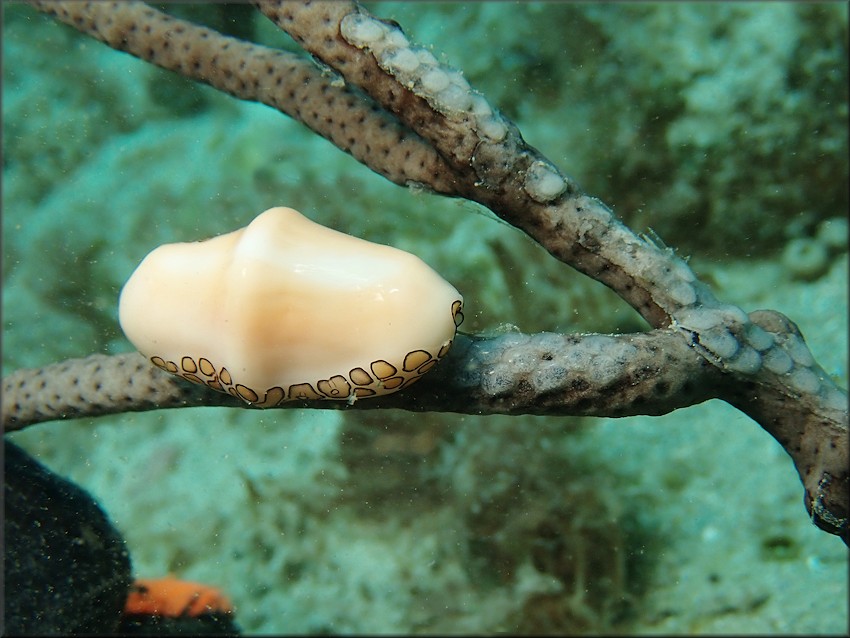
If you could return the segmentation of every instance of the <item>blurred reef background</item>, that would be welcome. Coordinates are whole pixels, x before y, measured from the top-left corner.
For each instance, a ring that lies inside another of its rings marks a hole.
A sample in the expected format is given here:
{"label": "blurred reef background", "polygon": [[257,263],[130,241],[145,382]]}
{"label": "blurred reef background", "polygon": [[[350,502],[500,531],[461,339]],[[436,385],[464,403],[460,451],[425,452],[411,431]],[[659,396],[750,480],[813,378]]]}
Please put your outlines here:
{"label": "blurred reef background", "polygon": [[[593,419],[322,411],[175,410],[38,425],[10,437],[48,466],[92,492],[125,535],[138,576],[176,575],[222,586],[237,605],[237,621],[247,633],[845,633],[848,625],[847,548],[808,523],[794,466],[779,445],[747,417],[717,400],[659,418]],[[382,3],[368,4],[378,16],[397,20],[412,40],[428,45],[516,122],[526,139],[639,232],[653,233],[679,251],[725,302],[783,311],[800,326],[818,362],[847,388],[848,14],[847,3]],[[603,286],[575,273],[479,206],[395,187],[303,127],[265,106],[244,103],[117,52],[21,4],[3,3],[3,373],[90,354],[130,351],[116,321],[119,289],[142,258],[160,243],[202,239],[241,227],[270,206],[287,205],[332,228],[416,253],[465,294],[466,332],[630,332],[646,328],[636,313]],[[164,5],[166,9],[244,38],[296,50],[289,40],[249,6]]]}

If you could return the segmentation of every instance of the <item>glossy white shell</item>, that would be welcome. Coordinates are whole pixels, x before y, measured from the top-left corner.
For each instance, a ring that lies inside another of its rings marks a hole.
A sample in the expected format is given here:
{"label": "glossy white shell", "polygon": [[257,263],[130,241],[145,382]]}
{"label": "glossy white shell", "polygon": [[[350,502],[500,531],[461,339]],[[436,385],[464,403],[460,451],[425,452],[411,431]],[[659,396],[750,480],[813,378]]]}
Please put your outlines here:
{"label": "glossy white shell", "polygon": [[448,352],[462,318],[462,295],[416,256],[392,247],[371,243],[316,224],[293,209],[278,207],[265,211],[243,229],[200,242],[169,244],[155,249],[141,263],[122,290],[119,307],[120,324],[129,340],[157,366],[191,381],[222,391],[262,407],[271,407],[287,401],[315,399],[355,399],[392,393],[414,382]]}

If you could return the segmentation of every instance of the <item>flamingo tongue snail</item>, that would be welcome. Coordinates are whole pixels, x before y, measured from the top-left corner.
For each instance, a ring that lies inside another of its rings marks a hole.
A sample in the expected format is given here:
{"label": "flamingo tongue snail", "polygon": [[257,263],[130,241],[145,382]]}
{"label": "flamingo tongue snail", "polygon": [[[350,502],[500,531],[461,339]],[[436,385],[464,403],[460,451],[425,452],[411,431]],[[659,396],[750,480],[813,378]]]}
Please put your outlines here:
{"label": "flamingo tongue snail", "polygon": [[272,407],[288,401],[326,399],[353,400],[393,393],[415,382],[447,354],[462,319],[463,299],[459,292],[416,256],[395,248],[369,242],[319,225],[291,208],[277,207],[263,212],[244,228],[203,241],[162,245],[151,252],[136,269],[120,293],[119,322],[129,341],[158,367],[188,380],[240,398],[261,407]]}

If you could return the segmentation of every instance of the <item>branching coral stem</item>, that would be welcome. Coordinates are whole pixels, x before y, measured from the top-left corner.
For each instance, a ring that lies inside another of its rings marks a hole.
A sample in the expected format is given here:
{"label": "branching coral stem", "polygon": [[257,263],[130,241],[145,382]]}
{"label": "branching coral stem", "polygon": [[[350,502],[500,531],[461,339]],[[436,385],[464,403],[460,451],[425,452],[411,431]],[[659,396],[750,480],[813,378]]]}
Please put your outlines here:
{"label": "branching coral stem", "polygon": [[[398,25],[377,19],[354,2],[257,1],[257,7],[326,67],[321,69],[302,57],[244,42],[174,18],[138,2],[53,2],[30,0],[35,7],[117,49],[245,99],[263,102],[298,120],[391,181],[481,203],[540,243],[556,258],[612,288],[655,329],[643,335],[520,336],[468,341],[441,368],[405,394],[354,407],[399,407],[414,410],[596,415],[659,414],[714,397],[725,400],[748,414],[781,443],[793,459],[805,488],[805,508],[818,526],[847,540],[850,503],[847,396],[816,363],[795,324],[775,311],[745,312],[736,306],[720,302],[675,253],[633,233],[602,202],[588,195],[522,138],[519,130],[454,70],[442,64],[427,50],[410,43]],[[185,405],[230,405],[228,397],[167,380],[137,356],[95,356],[33,371],[20,371],[4,379],[3,422],[8,430],[51,419]]]}

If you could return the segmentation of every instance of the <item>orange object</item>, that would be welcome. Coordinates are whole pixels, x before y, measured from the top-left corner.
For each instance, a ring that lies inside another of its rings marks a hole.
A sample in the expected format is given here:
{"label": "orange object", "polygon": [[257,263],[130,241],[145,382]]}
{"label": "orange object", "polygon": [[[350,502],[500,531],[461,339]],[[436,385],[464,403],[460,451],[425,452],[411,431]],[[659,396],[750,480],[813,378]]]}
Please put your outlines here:
{"label": "orange object", "polygon": [[171,576],[159,579],[136,579],[132,586],[124,607],[124,614],[151,615],[173,617],[187,616],[192,617],[218,613],[233,613],[233,608],[231,602],[220,589],[200,583],[185,581]]}

